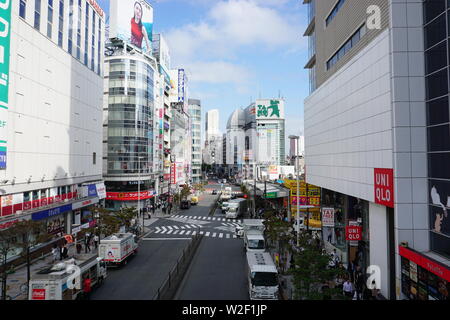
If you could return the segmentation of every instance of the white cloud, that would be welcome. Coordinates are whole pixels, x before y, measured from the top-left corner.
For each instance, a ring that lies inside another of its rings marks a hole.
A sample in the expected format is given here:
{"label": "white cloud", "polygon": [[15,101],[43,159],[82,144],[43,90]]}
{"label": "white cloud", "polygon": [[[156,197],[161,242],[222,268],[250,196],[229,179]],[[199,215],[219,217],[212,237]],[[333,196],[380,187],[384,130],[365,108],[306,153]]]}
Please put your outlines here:
{"label": "white cloud", "polygon": [[[306,39],[302,39],[301,32],[305,27],[300,25],[300,17],[291,15],[279,7],[286,4],[289,0],[230,0],[226,1],[214,1],[208,13],[203,21],[186,25],[170,30],[165,35],[171,49],[173,65],[183,66],[191,70],[191,80],[195,82],[220,83],[232,83],[239,85],[250,80],[252,73],[245,67],[239,65],[239,49],[249,48],[257,54],[259,50],[275,50],[279,52],[292,53],[306,47]],[[203,2],[203,0],[191,0]]]}

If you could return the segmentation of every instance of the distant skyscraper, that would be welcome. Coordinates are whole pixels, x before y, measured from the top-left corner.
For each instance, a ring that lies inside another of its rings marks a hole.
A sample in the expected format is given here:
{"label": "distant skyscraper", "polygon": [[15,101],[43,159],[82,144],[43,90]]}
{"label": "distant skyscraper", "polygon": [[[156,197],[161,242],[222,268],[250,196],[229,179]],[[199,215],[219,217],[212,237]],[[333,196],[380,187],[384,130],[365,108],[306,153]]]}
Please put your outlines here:
{"label": "distant skyscraper", "polygon": [[215,109],[211,110],[206,113],[205,122],[206,120],[205,127],[205,141],[208,141],[210,136],[213,135],[218,135],[220,134],[219,129],[219,110]]}

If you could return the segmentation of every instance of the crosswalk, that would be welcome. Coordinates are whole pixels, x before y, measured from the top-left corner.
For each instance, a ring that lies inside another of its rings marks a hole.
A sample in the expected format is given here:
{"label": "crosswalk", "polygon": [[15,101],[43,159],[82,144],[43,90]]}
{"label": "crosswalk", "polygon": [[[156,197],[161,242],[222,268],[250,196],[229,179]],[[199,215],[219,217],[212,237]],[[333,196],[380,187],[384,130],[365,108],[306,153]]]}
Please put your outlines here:
{"label": "crosswalk", "polygon": [[204,221],[212,221],[227,222],[242,223],[242,219],[239,220],[235,219],[230,219],[218,217],[202,216],[193,216],[179,215],[175,215],[171,217],[177,219],[183,220],[181,219],[188,219]]}
{"label": "crosswalk", "polygon": [[182,226],[177,229],[174,228],[174,226],[166,226],[162,227],[156,227],[154,231],[154,234],[162,235],[166,235],[189,236],[194,236],[197,234],[203,235],[203,236],[211,238],[228,239],[236,239],[237,237],[236,235],[229,233],[220,232],[200,231],[200,229],[193,230],[185,229]]}

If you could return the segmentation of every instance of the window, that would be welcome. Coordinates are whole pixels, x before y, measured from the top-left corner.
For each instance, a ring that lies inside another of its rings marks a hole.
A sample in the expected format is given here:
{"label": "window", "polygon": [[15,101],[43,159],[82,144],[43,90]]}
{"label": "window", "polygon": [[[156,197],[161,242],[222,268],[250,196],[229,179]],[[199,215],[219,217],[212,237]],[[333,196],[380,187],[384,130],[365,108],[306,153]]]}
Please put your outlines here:
{"label": "window", "polygon": [[328,17],[326,19],[326,26],[330,25],[329,24],[334,18],[338,12],[345,2],[345,0],[338,0],[338,1],[335,6],[332,10]]}
{"label": "window", "polygon": [[445,1],[427,0],[425,1],[424,2],[424,17],[425,23],[427,23],[445,11]]}
{"label": "window", "polygon": [[446,23],[446,15],[441,15],[441,16],[437,18],[437,19],[425,26],[424,31],[425,41],[425,45],[426,49],[427,49],[445,39],[446,37],[446,32],[447,28]]}
{"label": "window", "polygon": [[427,103],[427,109],[428,125],[434,125],[446,123],[450,122],[450,111],[448,97],[440,98]]}
{"label": "window", "polygon": [[101,71],[101,28],[102,24],[101,19],[99,16],[98,34],[98,43],[97,60],[97,64],[98,68],[97,70],[97,74],[100,75]]}
{"label": "window", "polygon": [[85,27],[85,38],[84,59],[84,63],[87,67],[88,63],[88,42],[89,36],[88,32],[89,26],[89,5],[86,5],[85,16],[86,16]]}
{"label": "window", "polygon": [[81,25],[82,7],[82,1],[80,0],[78,0],[78,12],[77,31],[77,53],[76,55],[78,60],[81,60]]}
{"label": "window", "polygon": [[360,39],[364,36],[366,32],[366,28],[365,24],[359,28],[336,52],[326,63],[326,66],[327,70],[328,70],[336,64],[346,53],[350,51],[352,47],[356,46]]}
{"label": "window", "polygon": [[96,16],[95,13],[94,9],[92,9],[93,14],[92,17],[92,33],[91,52],[91,70],[94,71],[95,69],[95,28],[96,24],[95,17]]}
{"label": "window", "polygon": [[50,38],[52,37],[52,32],[53,14],[53,0],[48,0],[48,7],[47,24],[47,37]]}
{"label": "window", "polygon": [[448,77],[447,68],[432,74],[426,77],[426,88],[427,98],[430,99],[440,97],[448,93]]}
{"label": "window", "polygon": [[61,47],[62,47],[63,43],[63,37],[64,19],[64,0],[60,0],[59,3],[59,17],[58,36],[58,46]]}
{"label": "window", "polygon": [[26,8],[27,0],[20,0],[19,15],[21,18],[26,19]]}
{"label": "window", "polygon": [[34,23],[34,27],[36,30],[40,30],[40,18],[41,4],[41,0],[35,0],[35,8]]}
{"label": "window", "polygon": [[69,21],[68,46],[68,51],[71,55],[72,54],[73,38],[73,10],[74,0],[70,0],[69,7]]}
{"label": "window", "polygon": [[425,52],[425,70],[426,74],[428,74],[438,70],[441,69],[447,65],[447,54],[446,43],[444,42],[440,44],[433,47]]}
{"label": "window", "polygon": [[93,156],[93,165],[96,165],[96,154],[94,151]]}

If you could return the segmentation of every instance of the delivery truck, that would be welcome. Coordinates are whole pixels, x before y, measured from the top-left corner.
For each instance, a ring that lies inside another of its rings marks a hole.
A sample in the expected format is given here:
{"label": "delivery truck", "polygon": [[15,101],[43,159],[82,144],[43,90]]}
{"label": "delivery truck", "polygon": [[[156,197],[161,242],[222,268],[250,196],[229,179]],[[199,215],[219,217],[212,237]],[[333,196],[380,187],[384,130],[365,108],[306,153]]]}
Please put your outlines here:
{"label": "delivery truck", "polygon": [[118,265],[127,264],[128,258],[137,253],[138,249],[138,243],[136,235],[129,233],[117,233],[105,238],[100,240],[99,251],[99,257],[105,262],[109,265]]}
{"label": "delivery truck", "polygon": [[264,253],[254,252],[247,252],[247,271],[249,290],[249,296],[251,300],[279,300],[279,294],[278,271],[269,253],[265,252]]}
{"label": "delivery truck", "polygon": [[227,210],[225,213],[227,219],[236,219],[241,216],[244,216],[247,212],[248,209],[247,204],[247,200],[242,198],[237,198],[239,199],[235,199],[228,201],[228,205]]}
{"label": "delivery truck", "polygon": [[265,229],[264,221],[266,220],[262,219],[244,219],[241,225],[237,227],[236,226],[235,232],[236,236],[240,238],[244,236],[247,231],[254,230],[261,231],[259,232],[263,233]]}
{"label": "delivery truck", "polygon": [[78,300],[82,298],[83,292],[83,279],[88,278],[91,280],[91,286],[94,287],[101,285],[106,277],[106,266],[97,255],[91,254],[81,254],[75,256],[71,259],[55,264],[50,267],[46,267],[38,271],[31,276],[28,295],[30,300]]}

